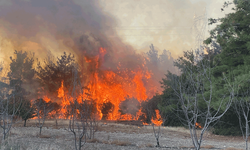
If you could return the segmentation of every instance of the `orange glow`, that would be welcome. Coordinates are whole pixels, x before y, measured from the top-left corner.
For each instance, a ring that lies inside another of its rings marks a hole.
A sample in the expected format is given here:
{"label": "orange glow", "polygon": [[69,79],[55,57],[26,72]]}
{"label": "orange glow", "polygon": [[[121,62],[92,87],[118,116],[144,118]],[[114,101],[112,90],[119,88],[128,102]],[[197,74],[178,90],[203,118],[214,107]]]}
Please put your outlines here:
{"label": "orange glow", "polygon": [[64,97],[64,92],[63,85],[64,81],[62,81],[61,84],[61,86],[58,90],[58,97],[60,98]]}
{"label": "orange glow", "polygon": [[156,118],[154,120],[152,117],[151,121],[154,125],[159,126],[163,123],[162,119],[159,113],[159,110],[155,110],[156,114]]}
{"label": "orange glow", "polygon": [[48,96],[43,96],[43,100],[47,103],[51,101],[50,98],[46,97]]}
{"label": "orange glow", "polygon": [[[94,56],[83,56],[85,61],[84,67],[82,68],[86,79],[83,83],[83,87],[86,87],[82,93],[76,93],[77,102],[81,103],[83,99],[92,100],[95,102],[97,111],[96,114],[100,120],[104,116],[103,111],[102,113],[104,104],[108,102],[112,104],[112,109],[109,110],[107,116],[105,116],[105,120],[138,120],[143,113],[140,108],[135,116],[131,114],[121,114],[119,106],[124,100],[133,98],[137,99],[140,103],[147,100],[152,97],[155,93],[156,86],[150,85],[147,89],[145,84],[149,84],[148,82],[151,78],[152,74],[144,64],[133,69],[125,68],[122,63],[116,64],[118,65],[113,68],[117,68],[115,70],[104,68],[106,69],[101,69],[102,65],[105,61],[106,49],[101,47],[98,54]],[[60,111],[59,118],[65,118],[65,114],[67,113],[67,108],[72,100],[73,99],[70,95],[68,90],[64,84],[64,81],[61,81],[61,85],[57,92],[58,102],[61,107]],[[162,123],[158,110],[156,110],[157,115],[155,120],[153,119],[154,123],[157,125]],[[53,115],[57,112],[51,112],[51,115]],[[143,62],[146,63],[146,61]]]}
{"label": "orange glow", "polygon": [[196,128],[202,129],[203,128],[200,123],[196,122],[195,125]]}

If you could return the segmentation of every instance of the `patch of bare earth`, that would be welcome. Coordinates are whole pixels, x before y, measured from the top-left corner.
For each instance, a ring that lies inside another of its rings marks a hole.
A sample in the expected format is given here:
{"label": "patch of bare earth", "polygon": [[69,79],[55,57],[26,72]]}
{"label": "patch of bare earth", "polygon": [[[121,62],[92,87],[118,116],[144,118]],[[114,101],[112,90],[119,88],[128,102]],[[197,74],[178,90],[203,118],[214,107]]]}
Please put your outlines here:
{"label": "patch of bare earth", "polygon": [[[189,130],[179,127],[161,127],[161,132],[160,143],[161,147],[155,147],[156,141],[153,132],[152,126],[144,126],[137,122],[99,122],[99,126],[94,138],[86,140],[86,144],[84,145],[84,149],[91,150],[135,150],[140,149],[145,150],[164,149],[193,149],[192,141],[189,134]],[[20,122],[13,127],[7,141],[4,142],[2,141],[1,149],[40,150],[74,150],[74,143],[73,134],[67,130],[68,124],[68,120],[47,120],[43,129],[42,130],[42,135],[39,135],[39,128],[36,127],[35,120],[31,120],[27,122],[27,127],[23,127],[23,122]],[[237,150],[244,149],[245,144],[242,137],[234,137],[222,136],[214,135],[208,132],[206,132],[202,146],[202,150],[214,149]]]}

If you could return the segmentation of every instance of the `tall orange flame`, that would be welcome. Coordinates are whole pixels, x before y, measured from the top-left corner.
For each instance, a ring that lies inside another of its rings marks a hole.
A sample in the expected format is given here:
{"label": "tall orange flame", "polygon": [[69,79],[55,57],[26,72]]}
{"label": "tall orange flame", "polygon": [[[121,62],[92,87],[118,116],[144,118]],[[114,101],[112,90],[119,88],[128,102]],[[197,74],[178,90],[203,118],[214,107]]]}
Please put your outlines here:
{"label": "tall orange flame", "polygon": [[156,114],[156,118],[154,120],[152,117],[151,121],[154,125],[158,126],[162,125],[163,122],[161,116],[159,112],[159,110],[155,110]]}
{"label": "tall orange flame", "polygon": [[[147,68],[141,68],[139,67],[133,70],[129,69],[121,69],[123,64],[119,63],[116,71],[105,69],[107,70],[101,70],[100,67],[103,61],[106,54],[106,48],[99,48],[99,54],[93,57],[85,56],[86,67],[84,71],[87,75],[87,79],[85,82],[84,87],[87,87],[83,93],[78,95],[78,101],[81,102],[81,97],[85,98],[90,96],[91,99],[95,101],[97,109],[97,114],[101,120],[103,116],[102,110],[105,103],[110,102],[113,106],[106,117],[107,120],[138,120],[142,114],[141,109],[137,112],[136,116],[129,114],[121,114],[119,106],[123,100],[124,101],[130,98],[136,98],[140,102],[145,101],[152,97],[152,90],[156,89],[151,85],[151,89],[146,89],[145,84],[151,77],[152,73],[147,70]],[[64,114],[67,112],[67,108],[70,104],[70,100],[72,99],[68,94],[68,92],[64,85],[64,81],[61,81],[61,85],[57,92],[59,92],[57,96],[60,100],[61,109],[60,113],[59,118],[64,118]],[[160,114],[158,110],[156,110],[157,118],[152,120],[156,125],[161,124]],[[90,94],[87,97],[86,93]],[[146,65],[141,65],[144,67]]]}

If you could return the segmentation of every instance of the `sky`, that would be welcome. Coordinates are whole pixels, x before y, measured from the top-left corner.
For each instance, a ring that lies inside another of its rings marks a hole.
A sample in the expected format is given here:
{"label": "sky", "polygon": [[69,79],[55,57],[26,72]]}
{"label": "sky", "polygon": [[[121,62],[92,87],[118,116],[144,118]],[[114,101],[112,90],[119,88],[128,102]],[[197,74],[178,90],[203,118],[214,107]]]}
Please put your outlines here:
{"label": "sky", "polygon": [[[126,42],[130,44],[139,51],[145,51],[149,49],[149,45],[152,44],[160,51],[164,49],[170,50],[172,54],[175,58],[181,55],[183,51],[193,48],[195,43],[195,32],[197,32],[194,28],[194,16],[200,16],[206,14],[206,18],[216,18],[225,16],[232,9],[227,9],[223,12],[220,11],[225,0],[153,0],[155,1],[149,0],[100,0],[100,4],[104,11],[110,14],[114,17],[117,22],[117,25],[115,29],[120,37]],[[208,26],[205,28],[206,34],[205,33],[206,38],[209,34],[208,31],[214,27],[212,26]],[[197,24],[208,23],[203,20],[202,20],[196,22]],[[110,35],[110,39],[115,36]]]}
{"label": "sky", "polygon": [[[94,33],[108,45],[109,41],[118,49],[125,46],[132,47],[139,53],[148,51],[152,43],[160,52],[165,49],[170,51],[173,57],[176,58],[181,55],[184,50],[188,50],[194,48],[196,31],[194,28],[194,18],[206,14],[206,18],[215,18],[223,16],[231,10],[229,9],[221,13],[221,8],[225,0],[133,0],[94,0],[90,1],[74,0],[45,0],[41,1],[35,0],[0,0],[0,8],[0,61],[8,61],[10,56],[13,55],[14,50],[26,50],[34,52],[39,56],[45,56],[44,50],[49,51],[55,55],[60,55],[62,51],[66,51],[69,49],[77,49],[81,48],[75,39],[79,38],[81,34],[89,34]],[[207,26],[204,30],[206,31],[206,38],[209,34],[207,32],[214,27]],[[208,22],[203,20],[197,21],[197,25]],[[86,49],[93,49],[91,46]],[[103,42],[98,41],[99,45]]]}

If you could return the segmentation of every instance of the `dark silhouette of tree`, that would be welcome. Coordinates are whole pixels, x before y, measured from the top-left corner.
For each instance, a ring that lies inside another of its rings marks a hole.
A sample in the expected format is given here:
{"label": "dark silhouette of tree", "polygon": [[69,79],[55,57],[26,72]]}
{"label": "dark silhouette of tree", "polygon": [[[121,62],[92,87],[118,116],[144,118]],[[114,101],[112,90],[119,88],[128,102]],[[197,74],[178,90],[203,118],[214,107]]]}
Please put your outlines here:
{"label": "dark silhouette of tree", "polygon": [[39,63],[37,68],[37,72],[36,72],[42,87],[45,87],[42,89],[47,90],[51,93],[56,93],[60,86],[61,86],[61,82],[63,81],[66,88],[69,89],[71,84],[72,72],[73,67],[74,69],[75,60],[74,56],[70,54],[68,56],[65,51],[64,54],[59,58],[57,58],[57,63],[53,62],[53,60],[49,59],[50,55],[47,60],[44,60],[44,64],[42,66],[41,63]]}
{"label": "dark silhouette of tree", "polygon": [[28,119],[33,118],[35,115],[35,111],[31,103],[32,102],[26,99],[24,99],[20,107],[20,110],[18,112],[18,116],[22,116],[21,117],[24,121],[24,127],[26,127],[26,123]]}

